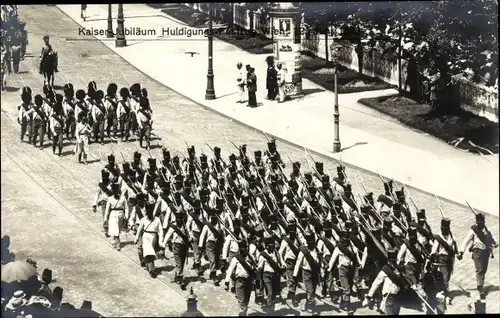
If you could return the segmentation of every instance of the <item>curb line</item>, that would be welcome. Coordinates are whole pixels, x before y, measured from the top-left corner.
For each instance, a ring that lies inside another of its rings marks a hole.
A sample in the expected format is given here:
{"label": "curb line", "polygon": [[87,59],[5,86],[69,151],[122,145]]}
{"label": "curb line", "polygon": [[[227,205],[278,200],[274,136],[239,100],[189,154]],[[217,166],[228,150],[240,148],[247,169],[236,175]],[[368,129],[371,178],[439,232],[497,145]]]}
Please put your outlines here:
{"label": "curb line", "polygon": [[[239,124],[256,132],[264,132],[264,131],[256,128],[246,123],[236,119],[215,109],[205,105],[193,99],[162,83],[148,74],[143,72],[130,62],[128,61],[119,54],[108,47],[98,38],[94,36],[96,39],[108,49],[118,56],[125,62],[141,74],[160,85],[169,89],[175,93],[183,97],[204,109],[214,112],[222,117]],[[330,155],[314,149],[305,147],[313,154],[324,159],[340,163],[340,161]],[[279,141],[298,148],[304,148],[304,146],[289,140],[280,137],[270,133],[265,132],[269,136],[274,138]],[[373,171],[348,163],[343,160],[342,162],[345,166],[359,170],[371,175],[376,175]],[[439,200],[458,205],[468,209],[467,205],[438,195],[436,195],[439,199]],[[405,184],[405,187],[419,191],[430,196],[434,196],[435,194],[420,188],[415,187]],[[481,209],[474,208],[476,212],[480,212],[489,216],[498,218],[500,216],[497,216],[492,213],[480,210]],[[80,26],[80,23],[67,14],[57,6],[56,7],[63,13]],[[392,179],[382,175],[387,180]],[[392,180],[399,181],[394,179]]]}

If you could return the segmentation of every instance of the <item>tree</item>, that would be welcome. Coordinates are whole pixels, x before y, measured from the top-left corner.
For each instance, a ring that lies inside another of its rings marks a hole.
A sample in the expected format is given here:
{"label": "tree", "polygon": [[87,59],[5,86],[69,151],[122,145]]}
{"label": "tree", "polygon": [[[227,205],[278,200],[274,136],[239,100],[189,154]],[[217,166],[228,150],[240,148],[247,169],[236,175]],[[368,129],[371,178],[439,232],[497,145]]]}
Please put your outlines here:
{"label": "tree", "polygon": [[[487,68],[492,72],[499,67],[494,65],[493,58],[497,54],[496,16],[493,12],[497,11],[497,4],[490,0],[477,0],[479,1],[448,2],[440,1],[437,6],[437,14],[425,38],[429,45],[429,52],[430,64],[441,73],[442,82],[438,90],[437,113],[447,113],[454,112],[460,109],[459,102],[453,91],[455,80],[464,77],[468,70],[475,70],[476,78],[481,76],[481,70]],[[485,84],[494,80],[488,71],[488,79],[484,79]],[[490,49],[490,54],[483,54],[486,49]],[[454,100],[449,100],[450,96],[455,96]]]}

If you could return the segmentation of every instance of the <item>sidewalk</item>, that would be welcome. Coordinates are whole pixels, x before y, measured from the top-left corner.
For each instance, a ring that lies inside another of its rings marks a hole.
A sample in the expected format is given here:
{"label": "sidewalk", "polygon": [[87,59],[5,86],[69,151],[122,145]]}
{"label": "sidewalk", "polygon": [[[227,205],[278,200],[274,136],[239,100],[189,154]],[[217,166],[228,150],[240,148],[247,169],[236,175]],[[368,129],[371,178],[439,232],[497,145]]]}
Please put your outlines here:
{"label": "sidewalk", "polygon": [[[340,113],[340,137],[343,149],[340,154],[332,154],[333,132],[333,106],[334,94],[303,78],[304,97],[284,104],[278,104],[264,100],[265,92],[265,55],[252,55],[223,42],[214,39],[214,67],[216,100],[208,101],[204,99],[206,84],[207,54],[207,41],[203,36],[162,36],[162,28],[185,28],[183,24],[157,10],[142,4],[126,4],[124,8],[126,28],[154,29],[156,35],[128,37],[126,48],[114,48],[114,41],[102,41],[110,48],[140,70],[165,85],[201,104],[239,122],[276,137],[297,144],[334,159],[341,158],[344,162],[366,170],[374,171],[408,185],[460,203],[467,201],[475,208],[499,216],[498,183],[498,155],[485,157],[462,152],[432,137],[403,126],[392,119],[358,103],[361,98],[380,96],[395,93],[394,89],[388,90],[339,95]],[[258,80],[257,100],[264,106],[252,110],[234,102],[237,98],[235,81],[236,65],[238,61],[255,67]],[[59,8],[83,27],[107,30],[107,5],[89,5],[87,11],[89,18],[86,22],[80,20],[80,5],[60,5]],[[155,99],[162,98],[150,92],[153,105]],[[75,38],[84,38],[75,29]],[[93,52],[82,52],[91,56]],[[193,56],[186,52],[196,52]]]}

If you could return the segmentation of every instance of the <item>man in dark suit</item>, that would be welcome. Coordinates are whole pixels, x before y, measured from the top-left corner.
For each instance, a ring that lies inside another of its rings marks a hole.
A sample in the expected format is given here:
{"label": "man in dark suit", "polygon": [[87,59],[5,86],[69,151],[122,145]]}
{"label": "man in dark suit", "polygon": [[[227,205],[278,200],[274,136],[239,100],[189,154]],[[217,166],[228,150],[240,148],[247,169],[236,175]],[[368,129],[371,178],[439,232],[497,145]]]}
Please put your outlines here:
{"label": "man in dark suit", "polygon": [[278,85],[277,84],[277,71],[275,68],[274,63],[274,59],[271,55],[266,58],[266,62],[268,65],[266,81],[267,97],[268,100],[273,100],[276,98]]}
{"label": "man in dark suit", "polygon": [[249,102],[248,106],[253,108],[257,107],[256,93],[257,89],[257,78],[255,74],[255,69],[252,67],[250,67],[247,79],[247,87],[249,95]]}

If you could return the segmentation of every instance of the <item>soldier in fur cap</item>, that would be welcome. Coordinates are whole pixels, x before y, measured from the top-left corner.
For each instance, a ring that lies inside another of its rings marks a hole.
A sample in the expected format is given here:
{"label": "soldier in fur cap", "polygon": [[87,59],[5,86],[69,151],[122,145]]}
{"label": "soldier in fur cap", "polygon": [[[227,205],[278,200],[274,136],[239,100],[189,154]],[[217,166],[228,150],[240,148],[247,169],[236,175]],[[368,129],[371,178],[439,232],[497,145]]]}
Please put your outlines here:
{"label": "soldier in fur cap", "polygon": [[152,118],[152,114],[149,108],[149,100],[144,97],[140,97],[140,108],[137,109],[136,115],[139,131],[139,137],[140,147],[143,148],[143,141],[146,141],[146,147],[149,151],[150,147],[151,129]]}
{"label": "soldier in fur cap", "polygon": [[97,90],[97,85],[95,81],[88,82],[87,93],[85,97],[85,100],[88,112],[89,125],[94,128],[94,120],[92,115],[93,109],[93,104],[94,106]]}
{"label": "soldier in fur cap", "polygon": [[86,101],[86,94],[84,90],[81,89],[76,91],[75,95],[76,99],[75,106],[75,119],[78,123],[80,116],[84,116],[88,118],[89,109],[88,108]]}
{"label": "soldier in fur cap", "polygon": [[100,142],[102,146],[104,143],[104,133],[106,114],[106,110],[103,99],[104,99],[104,93],[102,90],[98,90],[95,94],[94,102],[92,108],[92,117],[94,125],[94,138],[95,142]]}
{"label": "soldier in fur cap", "polygon": [[131,101],[130,96],[130,91],[124,87],[120,89],[120,99],[118,103],[117,115],[119,119],[120,127],[120,134],[123,141],[128,141],[130,136],[130,127],[132,111]]}
{"label": "soldier in fur cap", "polygon": [[117,130],[118,116],[117,118],[118,103],[117,96],[116,96],[118,88],[115,83],[110,83],[107,88],[107,93],[105,97],[105,101],[104,103],[106,111],[106,116],[107,124],[106,128],[107,136],[111,138],[111,129],[113,130],[113,134],[116,139],[117,135]]}
{"label": "soldier in fur cap", "polygon": [[70,140],[75,139],[76,123],[75,108],[77,107],[76,104],[74,88],[72,84],[68,83],[69,84],[65,84],[64,89],[63,108],[65,119],[65,131],[67,139]]}
{"label": "soldier in fur cap", "polygon": [[34,99],[34,103],[31,109],[24,113],[24,118],[31,118],[33,121],[32,132],[33,130],[33,136],[32,141],[34,146],[36,146],[36,142],[38,137],[40,137],[40,144],[39,142],[40,149],[43,149],[44,138],[45,132],[45,123],[48,119],[43,109],[43,98],[41,95],[37,94]]}
{"label": "soldier in fur cap", "polygon": [[50,119],[51,123],[50,125],[51,129],[51,132],[53,136],[53,144],[52,146],[53,152],[54,155],[58,147],[58,154],[60,157],[62,153],[63,143],[64,119],[64,118],[62,101],[63,103],[63,96],[58,93],[55,97],[56,102]]}
{"label": "soldier in fur cap", "polygon": [[32,107],[32,100],[31,89],[28,87],[24,87],[21,96],[22,103],[18,108],[19,111],[18,116],[18,122],[21,126],[21,134],[20,138],[22,142],[26,133],[28,133],[28,137],[30,144],[32,140],[32,120],[31,115],[25,116],[25,115]]}

